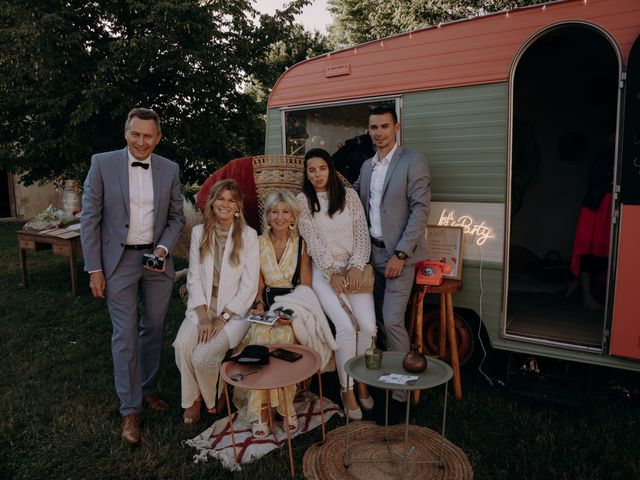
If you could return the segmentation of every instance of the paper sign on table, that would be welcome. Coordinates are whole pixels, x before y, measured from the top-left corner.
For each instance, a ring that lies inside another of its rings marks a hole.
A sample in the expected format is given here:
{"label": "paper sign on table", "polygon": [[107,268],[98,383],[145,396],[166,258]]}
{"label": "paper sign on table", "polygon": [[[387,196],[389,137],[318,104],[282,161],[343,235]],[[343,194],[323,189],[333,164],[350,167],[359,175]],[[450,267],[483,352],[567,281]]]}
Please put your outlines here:
{"label": "paper sign on table", "polygon": [[398,384],[407,385],[415,381],[420,377],[416,376],[390,373],[385,373],[378,378],[379,382]]}

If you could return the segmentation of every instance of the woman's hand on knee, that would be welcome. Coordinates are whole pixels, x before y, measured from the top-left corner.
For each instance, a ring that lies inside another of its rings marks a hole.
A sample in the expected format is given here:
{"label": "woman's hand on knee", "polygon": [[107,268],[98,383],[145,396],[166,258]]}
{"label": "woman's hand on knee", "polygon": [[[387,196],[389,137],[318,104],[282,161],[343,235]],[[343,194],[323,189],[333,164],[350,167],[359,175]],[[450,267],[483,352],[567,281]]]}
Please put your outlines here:
{"label": "woman's hand on knee", "polygon": [[209,334],[208,338],[205,343],[213,339],[223,330],[226,323],[220,315],[212,321],[210,325]]}
{"label": "woman's hand on knee", "polygon": [[203,344],[208,342],[216,336],[224,327],[224,320],[219,320],[216,316],[214,319],[203,322],[199,322],[198,327],[198,343]]}
{"label": "woman's hand on knee", "polygon": [[198,343],[202,344],[207,342],[213,337],[211,336],[212,332],[212,326],[210,322],[205,323],[207,324],[198,324]]}

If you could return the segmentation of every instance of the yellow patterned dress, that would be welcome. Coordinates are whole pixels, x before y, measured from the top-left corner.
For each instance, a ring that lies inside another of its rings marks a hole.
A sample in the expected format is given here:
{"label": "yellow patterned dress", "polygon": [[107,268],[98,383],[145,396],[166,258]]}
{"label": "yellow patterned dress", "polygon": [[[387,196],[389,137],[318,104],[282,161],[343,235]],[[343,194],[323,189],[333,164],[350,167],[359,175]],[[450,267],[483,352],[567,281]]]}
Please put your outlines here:
{"label": "yellow patterned dress", "polygon": [[[292,279],[297,266],[299,237],[295,235],[289,237],[285,248],[279,263],[276,259],[275,250],[268,233],[259,236],[260,260],[261,273],[266,286],[277,288],[293,288]],[[239,408],[246,404],[247,408],[246,417],[249,422],[257,421],[260,417],[260,411],[268,396],[271,407],[275,407],[281,416],[285,416],[284,404],[281,391],[277,389],[268,391],[235,389],[234,401]],[[249,344],[267,345],[274,344],[293,344],[297,343],[292,327],[288,325],[278,325],[270,326],[254,323],[242,343]],[[297,386],[293,385],[286,388],[290,415],[295,412],[293,406],[293,400]]]}

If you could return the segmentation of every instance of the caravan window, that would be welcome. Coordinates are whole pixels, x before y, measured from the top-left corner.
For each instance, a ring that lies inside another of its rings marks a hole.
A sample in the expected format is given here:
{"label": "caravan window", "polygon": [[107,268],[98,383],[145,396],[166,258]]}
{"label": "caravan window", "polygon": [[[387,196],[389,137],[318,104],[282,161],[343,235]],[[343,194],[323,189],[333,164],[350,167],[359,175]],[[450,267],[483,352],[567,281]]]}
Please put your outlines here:
{"label": "caravan window", "polygon": [[373,155],[374,151],[367,131],[369,110],[374,107],[390,103],[396,105],[396,99],[372,101],[354,104],[345,104],[286,111],[284,116],[285,126],[285,146],[287,155],[303,155],[312,148],[323,148],[331,154],[339,171],[352,183],[357,179],[362,162]]}

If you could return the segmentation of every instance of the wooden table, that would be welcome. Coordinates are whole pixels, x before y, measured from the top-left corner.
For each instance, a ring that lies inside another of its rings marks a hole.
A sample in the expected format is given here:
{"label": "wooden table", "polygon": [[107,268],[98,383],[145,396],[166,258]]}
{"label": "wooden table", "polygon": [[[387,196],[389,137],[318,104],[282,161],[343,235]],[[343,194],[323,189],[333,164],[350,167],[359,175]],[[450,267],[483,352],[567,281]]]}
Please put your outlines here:
{"label": "wooden table", "polygon": [[19,247],[20,263],[22,278],[22,286],[27,287],[27,272],[26,251],[33,251],[51,249],[53,254],[59,256],[66,256],[69,260],[69,266],[71,278],[71,290],[74,295],[78,295],[77,264],[76,258],[82,255],[82,251],[80,239],[80,232],[70,238],[63,238],[53,235],[49,235],[30,230],[20,230],[16,232]]}
{"label": "wooden table", "polygon": [[[285,387],[301,382],[317,374],[318,378],[322,424],[322,437],[325,441],[325,430],[321,372],[322,361],[320,355],[312,349],[301,345],[289,344],[285,345],[267,345],[270,351],[281,348],[302,354],[302,357],[294,362],[288,362],[271,356],[267,365],[240,365],[233,362],[227,362],[222,365],[220,372],[221,376],[225,382],[225,391],[228,415],[235,460],[238,461],[233,424],[228,384],[238,387],[259,390],[281,389],[284,400],[285,410],[285,422],[289,452],[291,479],[295,478],[291,440],[291,432],[289,428],[288,418],[290,414],[288,410],[288,400]],[[232,380],[231,375],[237,373],[243,373],[257,368],[261,371],[237,381]]]}

